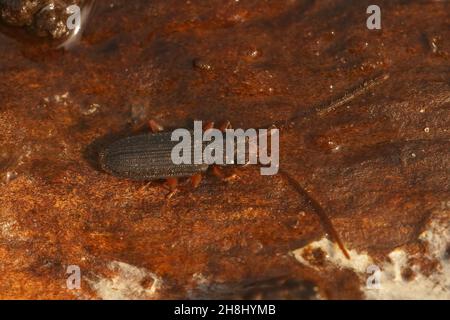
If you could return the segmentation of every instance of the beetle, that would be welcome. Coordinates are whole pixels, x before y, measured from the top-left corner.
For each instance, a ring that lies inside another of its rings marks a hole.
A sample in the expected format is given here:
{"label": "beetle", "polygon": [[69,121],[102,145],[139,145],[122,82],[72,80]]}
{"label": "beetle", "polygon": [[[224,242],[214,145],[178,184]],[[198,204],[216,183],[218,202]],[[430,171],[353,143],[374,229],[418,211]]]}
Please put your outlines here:
{"label": "beetle", "polygon": [[[100,163],[103,170],[113,175],[134,180],[146,180],[167,179],[167,183],[171,191],[168,195],[169,199],[177,189],[177,177],[191,177],[192,185],[197,186],[200,182],[202,173],[206,172],[209,166],[208,164],[173,164],[171,157],[171,152],[177,142],[171,140],[171,132],[163,132],[163,128],[153,120],[149,120],[149,126],[153,132],[124,138],[113,143],[100,152]],[[296,113],[288,120],[274,124],[275,127],[286,128],[292,123],[300,118],[307,119],[314,117],[320,117],[337,109],[356,97],[360,95],[389,78],[389,74],[382,74],[364,82],[333,101],[311,109],[308,113]],[[278,172],[284,176],[306,202],[310,209],[318,215],[325,230],[338,245],[346,258],[351,258],[333,225],[322,206],[305,190],[297,180],[284,170]],[[223,178],[223,174],[215,166],[212,172]],[[212,127],[214,123],[209,123],[204,127],[205,131]],[[230,126],[228,121],[221,129],[223,130]]]}
{"label": "beetle", "polygon": [[[202,174],[208,170],[209,165],[204,163],[200,164],[174,164],[171,157],[171,153],[173,149],[178,142],[171,140],[172,132],[164,132],[163,127],[154,120],[150,120],[148,124],[151,133],[137,135],[124,138],[113,143],[104,149],[99,154],[99,160],[101,167],[104,171],[116,176],[138,181],[144,181],[165,179],[168,186],[171,191],[167,197],[169,198],[175,193],[178,183],[176,178],[186,177],[190,177],[193,187],[197,187],[201,181]],[[220,169],[214,165],[212,172],[225,181],[233,177],[224,177]],[[205,131],[214,127],[214,122],[207,122],[203,129]],[[219,128],[223,132],[231,126],[228,121]],[[191,150],[191,155],[195,151]]]}

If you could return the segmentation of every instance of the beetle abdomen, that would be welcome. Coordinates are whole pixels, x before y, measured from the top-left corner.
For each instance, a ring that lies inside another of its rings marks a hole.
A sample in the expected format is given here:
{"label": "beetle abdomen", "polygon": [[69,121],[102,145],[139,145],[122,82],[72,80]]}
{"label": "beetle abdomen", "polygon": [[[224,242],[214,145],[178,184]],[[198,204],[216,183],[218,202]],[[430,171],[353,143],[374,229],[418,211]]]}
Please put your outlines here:
{"label": "beetle abdomen", "polygon": [[[180,142],[176,141],[171,141],[171,132],[162,132],[164,133],[146,134],[124,138],[115,142],[109,146],[100,153],[100,164],[104,170],[116,176],[123,177],[135,180],[150,180],[161,179],[169,177],[180,177],[191,176],[197,173],[207,171],[208,164],[174,164],[171,157],[172,149]],[[190,153],[193,154],[193,149]]]}

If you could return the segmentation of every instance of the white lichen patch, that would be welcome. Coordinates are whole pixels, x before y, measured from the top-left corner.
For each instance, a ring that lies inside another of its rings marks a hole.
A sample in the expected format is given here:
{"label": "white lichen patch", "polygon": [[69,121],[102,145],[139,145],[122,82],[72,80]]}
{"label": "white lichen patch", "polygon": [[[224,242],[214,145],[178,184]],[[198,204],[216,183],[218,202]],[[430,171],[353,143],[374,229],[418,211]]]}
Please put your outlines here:
{"label": "white lichen patch", "polygon": [[366,285],[361,288],[365,294],[367,299],[450,299],[450,295],[448,279],[449,275],[446,275],[438,271],[428,277],[420,273],[420,271],[417,266],[410,267],[415,273],[414,279],[410,280],[403,279],[402,272],[408,265],[408,256],[406,252],[402,250],[395,250],[388,255],[393,263],[385,263],[381,268],[380,287],[377,289],[368,289]]}
{"label": "white lichen patch", "polygon": [[143,268],[139,268],[135,266],[122,262],[117,261],[113,261],[108,264],[108,269],[114,273],[114,277],[108,278],[94,277],[97,279],[88,279],[87,281],[92,289],[97,294],[100,299],[109,300],[133,300],[158,299],[158,292],[162,284],[162,280],[153,273]]}
{"label": "white lichen patch", "polygon": [[63,102],[63,101],[67,100],[69,96],[69,92],[65,92],[65,93],[59,95],[57,94],[53,96],[53,100],[57,103]]}
{"label": "white lichen patch", "polygon": [[[385,263],[382,267],[380,289],[376,290],[364,290],[368,299],[439,299],[446,300],[450,299],[450,263],[447,251],[450,243],[450,212],[442,212],[433,214],[426,230],[420,235],[419,239],[425,242],[428,248],[428,259],[435,260],[438,262],[438,267],[431,275],[427,276],[423,275],[419,267],[415,265],[408,265],[409,257],[407,253],[403,250],[395,250],[388,255],[392,263]],[[414,273],[414,278],[408,281],[402,278],[402,271],[409,267]]]}
{"label": "white lichen patch", "polygon": [[308,266],[315,267],[305,256],[308,251],[312,251],[318,249],[322,251],[325,255],[327,262],[340,267],[352,269],[357,272],[365,272],[367,268],[372,262],[371,257],[366,254],[361,254],[354,250],[348,250],[351,259],[347,259],[337,245],[326,238],[322,238],[321,240],[308,244],[307,246],[296,250],[292,252],[292,253],[297,260],[303,264]]}
{"label": "white lichen patch", "polygon": [[[313,268],[325,270],[327,266],[350,269],[357,274],[361,282],[361,290],[368,299],[450,299],[450,260],[448,256],[448,250],[450,242],[450,211],[441,211],[433,214],[425,231],[418,238],[426,243],[428,256],[422,257],[437,262],[437,268],[429,275],[424,275],[419,266],[411,263],[411,258],[415,258],[416,262],[421,257],[410,256],[404,248],[398,248],[391,252],[385,262],[378,265],[374,264],[372,258],[365,253],[359,253],[354,250],[349,251],[351,259],[346,259],[335,244],[324,238],[292,252],[295,258],[301,263]],[[314,260],[309,259],[310,253],[315,250],[320,250],[325,256],[325,266],[314,264]],[[403,277],[404,270],[410,270],[411,277]],[[374,270],[379,271],[374,278]],[[370,285],[376,281],[376,286]]]}

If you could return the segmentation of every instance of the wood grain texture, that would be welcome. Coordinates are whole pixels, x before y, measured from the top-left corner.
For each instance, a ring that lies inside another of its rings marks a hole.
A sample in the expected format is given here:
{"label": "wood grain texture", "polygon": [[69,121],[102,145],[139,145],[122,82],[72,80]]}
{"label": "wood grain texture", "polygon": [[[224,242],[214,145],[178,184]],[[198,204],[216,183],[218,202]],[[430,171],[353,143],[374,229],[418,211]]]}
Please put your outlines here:
{"label": "wood grain texture", "polygon": [[[167,203],[164,188],[160,183],[133,182],[116,178],[99,170],[97,158],[98,151],[117,139],[141,132],[148,119],[155,119],[167,129],[185,127],[195,120],[228,120],[237,128],[258,128],[288,120],[300,112],[308,112],[378,74],[390,74],[389,79],[352,100],[313,118],[292,122],[280,136],[280,167],[301,185],[329,217],[348,249],[369,253],[377,264],[388,260],[387,254],[399,246],[414,254],[426,273],[436,268],[419,238],[433,212],[449,210],[443,204],[450,199],[449,149],[450,101],[450,33],[447,2],[432,1],[377,1],[383,11],[382,31],[370,31],[365,28],[367,1],[223,1],[132,1],[116,0],[113,7],[102,1],[92,16],[82,42],[70,52],[48,51],[46,46],[10,33],[0,33],[0,261],[0,298],[62,298],[67,299],[104,298],[113,292],[127,298],[253,297],[316,298],[316,292],[327,298],[363,298],[361,278],[352,270],[335,267],[316,254],[316,258],[327,266],[321,271],[296,261],[291,252],[326,235],[319,218],[283,176],[262,177],[258,168],[250,166],[237,171],[238,178],[226,184],[210,176],[194,191],[180,192]],[[66,290],[66,266],[79,265],[83,274],[81,290]],[[135,289],[114,291],[114,286],[125,282]]]}

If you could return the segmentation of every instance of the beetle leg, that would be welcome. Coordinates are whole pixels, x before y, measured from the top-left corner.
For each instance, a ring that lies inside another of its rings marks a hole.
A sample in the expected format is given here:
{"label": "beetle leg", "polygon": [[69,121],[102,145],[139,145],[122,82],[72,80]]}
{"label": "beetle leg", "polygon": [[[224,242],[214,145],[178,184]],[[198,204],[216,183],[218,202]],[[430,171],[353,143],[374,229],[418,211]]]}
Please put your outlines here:
{"label": "beetle leg", "polygon": [[206,131],[210,129],[214,128],[214,122],[208,121],[204,123],[203,127],[203,131]]}
{"label": "beetle leg", "polygon": [[172,198],[174,194],[178,191],[178,179],[174,178],[167,178],[165,184],[168,188],[169,189],[169,193],[166,195],[166,199],[168,199]]}
{"label": "beetle leg", "polygon": [[212,174],[222,181],[227,182],[228,182],[236,178],[237,176],[238,175],[234,173],[232,174],[227,176],[219,166],[215,165],[213,165],[212,168]]}
{"label": "beetle leg", "polygon": [[154,133],[160,132],[164,130],[163,126],[161,125],[153,119],[150,119],[148,122],[148,126],[151,132]]}
{"label": "beetle leg", "polygon": [[198,187],[201,182],[202,178],[202,176],[199,172],[198,174],[196,174],[191,177],[190,176],[190,181],[192,185],[192,186],[194,189]]}
{"label": "beetle leg", "polygon": [[232,127],[230,121],[225,121],[219,126],[219,130],[223,132],[225,132],[226,129],[231,129]]}
{"label": "beetle leg", "polygon": [[151,182],[146,182],[139,190],[139,192],[143,191],[153,182],[149,181]]}

